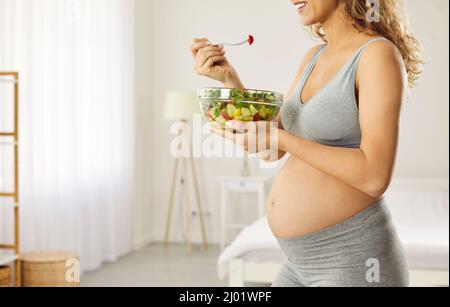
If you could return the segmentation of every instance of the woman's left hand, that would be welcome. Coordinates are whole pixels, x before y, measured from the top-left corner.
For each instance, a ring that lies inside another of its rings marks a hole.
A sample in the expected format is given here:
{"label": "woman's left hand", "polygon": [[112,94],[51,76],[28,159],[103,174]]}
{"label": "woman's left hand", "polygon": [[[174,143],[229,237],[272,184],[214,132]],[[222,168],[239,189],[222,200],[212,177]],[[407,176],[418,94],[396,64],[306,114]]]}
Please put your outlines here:
{"label": "woman's left hand", "polygon": [[253,154],[270,151],[278,151],[278,128],[276,122],[266,122],[262,121],[258,122],[250,122],[230,121],[226,123],[225,128],[214,125],[211,128],[211,132],[224,138],[231,140],[236,144],[242,146],[245,151],[250,154]]}

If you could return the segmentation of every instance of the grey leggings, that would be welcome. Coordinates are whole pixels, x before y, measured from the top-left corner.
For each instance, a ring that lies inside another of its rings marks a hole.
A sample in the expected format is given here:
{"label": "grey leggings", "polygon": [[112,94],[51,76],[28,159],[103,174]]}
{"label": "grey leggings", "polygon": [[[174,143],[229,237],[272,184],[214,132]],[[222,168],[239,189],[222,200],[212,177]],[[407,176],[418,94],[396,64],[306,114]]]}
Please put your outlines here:
{"label": "grey leggings", "polygon": [[288,258],[272,287],[409,287],[409,274],[403,248],[398,238],[388,210],[384,201],[380,201],[356,216],[340,224],[312,234],[292,239],[278,239],[280,245]]}

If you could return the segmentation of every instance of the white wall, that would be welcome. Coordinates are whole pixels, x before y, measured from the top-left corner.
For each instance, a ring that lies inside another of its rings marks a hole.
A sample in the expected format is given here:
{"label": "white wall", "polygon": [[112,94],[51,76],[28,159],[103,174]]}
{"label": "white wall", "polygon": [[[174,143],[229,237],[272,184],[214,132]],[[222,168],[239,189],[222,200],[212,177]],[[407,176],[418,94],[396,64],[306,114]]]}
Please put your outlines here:
{"label": "white wall", "polygon": [[[135,68],[135,91],[136,95],[135,122],[136,135],[135,156],[136,161],[135,170],[136,188],[135,192],[136,198],[136,203],[132,205],[133,211],[133,244],[136,249],[144,246],[152,241],[153,205],[152,192],[150,188],[152,184],[152,164],[149,162],[153,160],[153,147],[151,141],[153,137],[150,123],[154,116],[150,96],[152,92],[151,86],[153,77],[152,72],[152,61],[153,57],[152,48],[150,44],[149,30],[152,26],[150,19],[152,8],[152,1],[143,0],[145,1],[136,1],[135,36],[135,56],[137,64]],[[144,14],[140,14],[140,12],[148,12]]]}
{"label": "white wall", "polygon": [[[138,176],[141,180],[139,202],[151,220],[151,224],[138,226],[145,230],[152,225],[152,233],[155,241],[163,238],[172,162],[169,152],[169,126],[162,118],[163,97],[166,91],[174,89],[193,89],[217,84],[193,74],[193,63],[188,50],[192,38],[206,36],[215,40],[236,41],[250,33],[256,36],[256,44],[250,48],[242,47],[227,50],[229,58],[239,71],[246,87],[270,89],[276,91],[285,92],[292,81],[299,63],[307,50],[314,44],[307,31],[302,28],[296,12],[289,1],[233,0],[224,1],[212,0],[136,0],[137,52],[136,77],[137,81],[138,115]],[[405,106],[402,121],[402,132],[398,163],[396,173],[401,176],[448,177],[448,52],[448,0],[433,0],[427,1],[407,0],[413,28],[424,45],[427,53],[427,65],[419,86],[412,91],[412,101]],[[212,215],[208,219],[209,235],[217,240],[218,210],[217,196],[219,191],[215,180],[218,175],[239,175],[240,160],[203,159],[198,161],[204,199]]]}
{"label": "white wall", "polygon": [[449,26],[449,0],[434,0],[428,1],[406,0],[411,20],[411,25],[425,49],[427,62],[424,68],[424,74],[417,87],[411,92],[411,102],[405,106],[402,121],[401,141],[397,169],[399,175],[407,176],[448,177],[449,173],[449,49]]}

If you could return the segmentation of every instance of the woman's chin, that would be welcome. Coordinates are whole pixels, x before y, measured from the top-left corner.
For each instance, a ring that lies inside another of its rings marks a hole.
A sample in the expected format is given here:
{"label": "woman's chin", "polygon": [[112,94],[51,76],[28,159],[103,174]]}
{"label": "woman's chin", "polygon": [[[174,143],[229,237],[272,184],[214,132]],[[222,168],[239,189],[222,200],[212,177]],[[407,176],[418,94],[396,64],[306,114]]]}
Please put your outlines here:
{"label": "woman's chin", "polygon": [[313,19],[308,17],[309,16],[301,16],[301,21],[304,26],[311,26],[315,24],[314,20]]}

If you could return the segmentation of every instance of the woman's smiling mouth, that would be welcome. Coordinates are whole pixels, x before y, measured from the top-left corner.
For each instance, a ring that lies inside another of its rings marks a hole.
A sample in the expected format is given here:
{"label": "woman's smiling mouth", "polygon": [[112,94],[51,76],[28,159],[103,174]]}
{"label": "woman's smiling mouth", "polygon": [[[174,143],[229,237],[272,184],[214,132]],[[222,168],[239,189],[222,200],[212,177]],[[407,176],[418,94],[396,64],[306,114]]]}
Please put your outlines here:
{"label": "woman's smiling mouth", "polygon": [[305,9],[308,4],[308,2],[306,1],[302,1],[294,3],[295,6],[299,12],[300,13],[302,13],[304,9]]}

